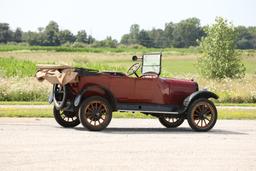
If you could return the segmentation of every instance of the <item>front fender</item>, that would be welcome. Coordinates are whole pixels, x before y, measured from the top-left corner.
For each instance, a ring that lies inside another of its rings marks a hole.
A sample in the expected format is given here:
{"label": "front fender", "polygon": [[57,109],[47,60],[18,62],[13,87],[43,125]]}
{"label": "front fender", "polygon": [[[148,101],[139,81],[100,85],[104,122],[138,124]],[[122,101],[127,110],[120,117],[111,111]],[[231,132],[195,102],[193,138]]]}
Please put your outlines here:
{"label": "front fender", "polygon": [[201,98],[205,98],[207,99],[211,98],[218,99],[219,97],[219,96],[212,92],[205,90],[200,90],[202,91],[197,91],[193,93],[184,100],[183,105],[187,108],[191,103],[197,99]]}

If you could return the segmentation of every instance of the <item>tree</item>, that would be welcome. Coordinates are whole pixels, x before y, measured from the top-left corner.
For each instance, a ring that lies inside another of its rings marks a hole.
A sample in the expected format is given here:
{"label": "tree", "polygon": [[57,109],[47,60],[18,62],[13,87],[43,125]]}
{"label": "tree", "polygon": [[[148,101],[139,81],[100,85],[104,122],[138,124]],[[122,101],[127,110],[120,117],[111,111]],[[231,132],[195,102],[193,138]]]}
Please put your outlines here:
{"label": "tree", "polygon": [[149,30],[148,33],[150,39],[149,46],[146,47],[150,47],[161,48],[165,47],[167,39],[166,39],[164,35],[164,31],[161,29],[157,29],[153,28],[150,32]]}
{"label": "tree", "polygon": [[45,45],[50,46],[56,46],[60,45],[59,34],[59,27],[57,23],[53,21],[50,21],[48,25],[46,27],[44,32],[46,37],[45,37],[46,39],[44,43]]}
{"label": "tree", "polygon": [[92,35],[89,35],[88,38],[88,44],[91,44],[95,42],[95,38],[92,37]]}
{"label": "tree", "polygon": [[139,37],[140,28],[138,24],[135,24],[131,25],[130,29],[129,44],[135,44],[139,43],[138,37]]}
{"label": "tree", "polygon": [[85,30],[82,30],[78,31],[78,32],[76,36],[76,42],[84,43],[88,43],[87,34]]}
{"label": "tree", "polygon": [[171,22],[170,23],[166,23],[165,26],[165,27],[164,31],[163,36],[164,41],[163,44],[164,47],[172,47],[173,45],[173,33],[175,26],[175,24]]}
{"label": "tree", "polygon": [[244,26],[239,26],[235,28],[236,31],[238,35],[237,37],[237,41],[236,42],[237,48],[242,49],[251,49],[256,48],[256,27],[248,27],[248,28]]}
{"label": "tree", "polygon": [[12,32],[9,27],[9,24],[5,23],[0,23],[0,43],[7,43],[8,41],[12,41]]}
{"label": "tree", "polygon": [[147,47],[152,47],[153,46],[153,42],[151,38],[149,36],[148,32],[144,31],[146,30],[141,30],[138,35],[138,38],[137,38],[140,45]]}
{"label": "tree", "polygon": [[199,70],[201,74],[209,78],[217,79],[230,78],[240,78],[244,76],[245,72],[245,68],[240,59],[235,51],[235,46],[236,34],[234,28],[232,24],[220,17],[217,17],[214,24],[206,29],[207,36],[202,38],[200,42],[200,47],[203,51],[203,55],[198,59]]}
{"label": "tree", "polygon": [[200,25],[200,20],[197,18],[190,18],[181,21],[175,25],[173,32],[173,45],[176,47],[180,48],[192,46],[196,46],[197,44],[197,39],[201,38],[201,37],[203,33],[202,29]]}
{"label": "tree", "polygon": [[76,39],[76,37],[68,30],[62,30],[59,32],[59,36],[60,44],[69,43],[73,43]]}
{"label": "tree", "polygon": [[19,43],[20,42],[22,41],[22,32],[21,28],[17,28],[14,33],[13,39],[14,41]]}
{"label": "tree", "polygon": [[129,43],[130,34],[124,34],[121,38],[120,44],[121,43],[122,44],[129,45],[130,41]]}
{"label": "tree", "polygon": [[109,36],[104,40],[103,41],[103,46],[105,47],[116,48],[117,46],[117,42],[118,44],[117,40],[111,38],[113,37]]}

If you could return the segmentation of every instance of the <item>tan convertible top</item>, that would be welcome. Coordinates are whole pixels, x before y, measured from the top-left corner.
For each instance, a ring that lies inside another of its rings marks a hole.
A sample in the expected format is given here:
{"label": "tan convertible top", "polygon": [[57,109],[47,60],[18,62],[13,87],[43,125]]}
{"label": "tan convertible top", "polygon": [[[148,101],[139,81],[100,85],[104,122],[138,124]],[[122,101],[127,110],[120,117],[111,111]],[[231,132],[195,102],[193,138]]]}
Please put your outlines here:
{"label": "tan convertible top", "polygon": [[74,67],[66,65],[61,65],[47,64],[39,64],[36,66],[38,70],[43,69],[70,69]]}
{"label": "tan convertible top", "polygon": [[67,65],[48,65],[42,64],[44,65],[39,64],[41,65],[37,65],[37,68],[36,77],[38,81],[42,81],[46,80],[52,84],[57,84],[64,85],[70,83],[74,83],[78,82],[78,76],[77,78],[78,73],[76,71],[75,73],[75,68]]}

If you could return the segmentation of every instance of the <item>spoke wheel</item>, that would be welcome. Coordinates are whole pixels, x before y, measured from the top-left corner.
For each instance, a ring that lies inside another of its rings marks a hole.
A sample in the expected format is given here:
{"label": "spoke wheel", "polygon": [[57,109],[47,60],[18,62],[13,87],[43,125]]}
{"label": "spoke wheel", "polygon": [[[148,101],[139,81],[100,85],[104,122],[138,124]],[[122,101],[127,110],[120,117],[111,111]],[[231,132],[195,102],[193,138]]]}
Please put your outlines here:
{"label": "spoke wheel", "polygon": [[192,103],[192,104],[189,109],[188,114],[188,122],[192,129],[196,130],[197,131],[207,131],[211,129],[215,124],[217,119],[217,111],[215,105],[210,101],[206,99],[199,99]]}
{"label": "spoke wheel", "polygon": [[64,127],[65,127],[69,128],[74,127],[80,124],[80,122],[78,116],[78,112],[73,112],[75,113],[71,112],[62,110],[58,110],[55,106],[53,110],[55,121],[56,119],[57,123]]}
{"label": "spoke wheel", "polygon": [[167,128],[175,128],[179,126],[184,122],[184,118],[181,118],[169,116],[162,116],[164,117],[159,117],[159,120],[161,124]]}
{"label": "spoke wheel", "polygon": [[107,100],[99,96],[93,96],[88,98],[83,102],[83,103],[80,108],[79,115],[80,120],[84,127],[90,130],[95,131],[99,131],[107,127],[110,122],[112,118],[112,110],[110,105]]}

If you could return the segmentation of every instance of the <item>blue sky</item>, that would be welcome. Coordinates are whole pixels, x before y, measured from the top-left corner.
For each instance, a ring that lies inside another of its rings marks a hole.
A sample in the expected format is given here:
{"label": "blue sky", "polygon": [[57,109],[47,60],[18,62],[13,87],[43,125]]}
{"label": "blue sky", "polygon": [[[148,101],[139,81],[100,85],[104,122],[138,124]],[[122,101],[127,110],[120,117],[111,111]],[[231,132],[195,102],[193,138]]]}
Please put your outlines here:
{"label": "blue sky", "polygon": [[6,22],[10,24],[12,29],[14,29],[19,26],[25,31],[31,30],[36,31],[38,27],[46,26],[50,20],[56,21],[59,25],[61,29],[68,29],[75,33],[80,29],[84,29],[98,39],[103,39],[109,35],[119,40],[122,35],[129,32],[130,25],[135,23],[139,24],[142,29],[163,28],[165,23],[171,21],[176,22],[191,17],[196,17],[200,19],[202,25],[210,24],[213,23],[216,16],[222,16],[237,25],[256,26],[256,0],[170,0],[88,0],[0,0],[0,22]]}

